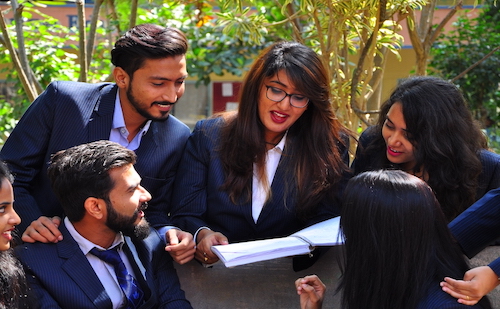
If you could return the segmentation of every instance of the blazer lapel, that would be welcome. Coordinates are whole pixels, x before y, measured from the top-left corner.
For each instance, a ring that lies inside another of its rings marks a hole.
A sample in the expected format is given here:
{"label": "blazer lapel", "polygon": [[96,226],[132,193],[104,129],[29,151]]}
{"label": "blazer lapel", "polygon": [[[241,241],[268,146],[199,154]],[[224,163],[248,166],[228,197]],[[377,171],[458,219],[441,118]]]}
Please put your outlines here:
{"label": "blazer lapel", "polygon": [[109,137],[112,125],[116,96],[118,87],[116,85],[112,85],[106,84],[95,94],[99,96],[96,99],[94,108],[88,120],[88,133],[89,141],[93,141],[100,140],[109,139]]}
{"label": "blazer lapel", "polygon": [[109,297],[101,283],[87,259],[80,249],[77,243],[73,239],[63,223],[60,227],[63,236],[67,241],[60,242],[56,244],[60,258],[67,260],[62,266],[62,268],[73,281],[79,286],[81,290],[97,308],[110,308],[112,305],[111,301]]}
{"label": "blazer lapel", "polygon": [[258,220],[258,224],[267,217],[273,208],[278,207],[275,203],[284,203],[286,208],[287,203],[294,201],[291,198],[292,183],[287,179],[286,170],[288,165],[289,158],[283,154],[280,159],[275,175],[271,184],[271,190],[272,192],[271,199],[265,203]]}

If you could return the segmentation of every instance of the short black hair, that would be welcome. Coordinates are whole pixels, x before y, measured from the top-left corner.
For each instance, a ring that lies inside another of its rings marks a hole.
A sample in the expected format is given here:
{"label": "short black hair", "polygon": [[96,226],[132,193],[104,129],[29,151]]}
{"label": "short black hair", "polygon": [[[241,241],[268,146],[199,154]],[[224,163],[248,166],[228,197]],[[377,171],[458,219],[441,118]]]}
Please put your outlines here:
{"label": "short black hair", "polygon": [[109,174],[110,169],[121,167],[136,162],[136,156],[134,152],[122,146],[117,143],[106,140],[102,140],[72,147],[68,149],[60,151],[53,155],[48,170],[48,176],[51,182],[52,188],[55,194],[59,200],[66,215],[71,222],[78,222],[83,218],[85,211],[83,206],[86,199],[92,197],[108,200],[110,192],[115,185]]}

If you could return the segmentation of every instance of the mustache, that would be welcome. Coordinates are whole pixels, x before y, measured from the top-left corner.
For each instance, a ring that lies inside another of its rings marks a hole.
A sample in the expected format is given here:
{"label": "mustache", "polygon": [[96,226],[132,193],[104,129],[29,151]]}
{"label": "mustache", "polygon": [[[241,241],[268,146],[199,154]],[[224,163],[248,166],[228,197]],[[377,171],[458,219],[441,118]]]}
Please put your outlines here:
{"label": "mustache", "polygon": [[143,202],[145,203],[142,203],[138,209],[138,211],[143,211],[147,209],[149,205],[148,206],[148,202]]}

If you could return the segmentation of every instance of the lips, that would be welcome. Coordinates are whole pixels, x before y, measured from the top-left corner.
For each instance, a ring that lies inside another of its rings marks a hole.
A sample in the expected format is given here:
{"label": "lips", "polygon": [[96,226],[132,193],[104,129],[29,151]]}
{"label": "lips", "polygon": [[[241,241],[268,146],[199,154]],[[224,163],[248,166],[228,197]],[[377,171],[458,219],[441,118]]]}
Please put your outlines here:
{"label": "lips", "polygon": [[271,118],[274,122],[278,123],[282,123],[286,121],[289,116],[287,114],[283,114],[276,111],[271,111]]}
{"label": "lips", "polygon": [[156,105],[160,110],[161,111],[166,112],[170,111],[171,108],[173,104],[169,103],[170,104],[166,104],[154,103],[154,105]]}
{"label": "lips", "polygon": [[4,237],[9,241],[12,240],[12,231],[15,229],[13,228],[9,230],[3,232],[2,235]]}
{"label": "lips", "polygon": [[388,147],[387,148],[387,153],[392,156],[398,156],[402,154],[403,152],[392,149],[394,148]]}

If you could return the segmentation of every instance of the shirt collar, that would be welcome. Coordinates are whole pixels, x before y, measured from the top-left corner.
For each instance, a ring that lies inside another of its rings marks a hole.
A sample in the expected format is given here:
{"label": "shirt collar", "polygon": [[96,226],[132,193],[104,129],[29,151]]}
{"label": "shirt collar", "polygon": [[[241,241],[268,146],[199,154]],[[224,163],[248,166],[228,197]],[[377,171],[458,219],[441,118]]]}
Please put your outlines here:
{"label": "shirt collar", "polygon": [[282,152],[284,152],[283,151],[286,141],[288,131],[286,131],[284,135],[278,144],[277,144],[271,149],[269,150],[276,150]]}
{"label": "shirt collar", "polygon": [[65,225],[68,231],[73,238],[77,243],[84,254],[87,255],[91,249],[95,247],[101,250],[105,250],[113,248],[117,246],[122,247],[124,243],[124,238],[122,232],[118,232],[112,244],[109,248],[104,248],[91,242],[77,232],[70,220],[66,217],[64,220]]}
{"label": "shirt collar", "polygon": [[[113,117],[112,129],[126,128],[125,123],[125,121],[123,115],[123,110],[122,110],[119,91],[117,91],[117,95],[116,95],[114,112]],[[141,129],[140,134],[145,135],[147,132],[149,128],[152,121],[150,120],[149,119]]]}

